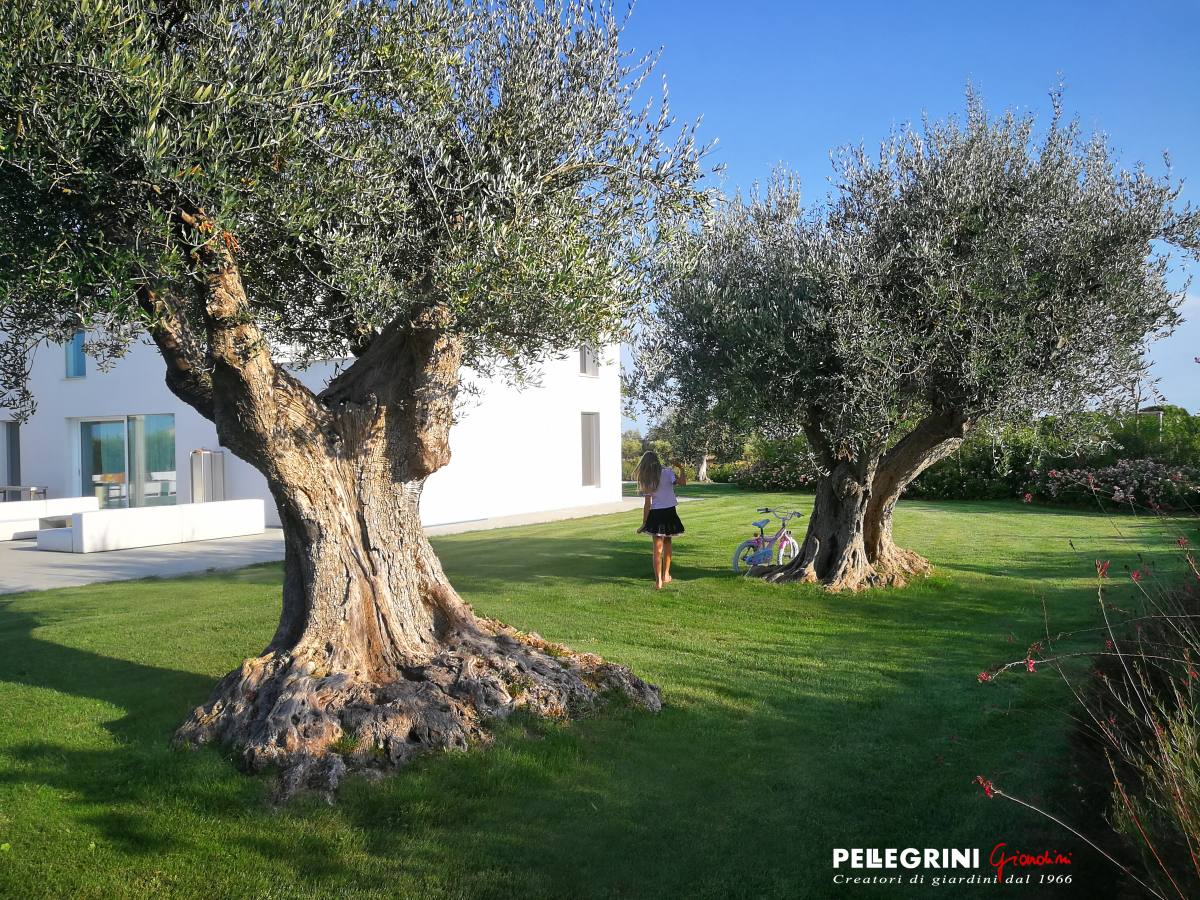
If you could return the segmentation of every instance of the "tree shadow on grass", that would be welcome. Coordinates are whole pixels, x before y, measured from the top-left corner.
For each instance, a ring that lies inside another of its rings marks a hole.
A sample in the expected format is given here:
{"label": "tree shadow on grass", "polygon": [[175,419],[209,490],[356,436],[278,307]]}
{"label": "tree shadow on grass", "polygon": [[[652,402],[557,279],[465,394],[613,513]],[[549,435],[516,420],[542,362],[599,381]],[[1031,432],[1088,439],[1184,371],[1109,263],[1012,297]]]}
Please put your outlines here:
{"label": "tree shadow on grass", "polygon": [[[84,809],[79,815],[119,854],[115,867],[160,869],[172,863],[192,873],[182,896],[248,896],[241,882],[278,884],[277,896],[509,897],[653,898],[678,897],[775,898],[824,895],[829,879],[832,846],[987,846],[997,833],[1025,835],[1023,814],[987,805],[964,785],[975,770],[911,765],[915,733],[936,730],[962,712],[954,695],[934,695],[908,680],[873,680],[861,700],[806,680],[807,674],[719,660],[691,678],[689,689],[709,696],[653,715],[620,704],[586,721],[558,724],[518,718],[500,727],[493,745],[426,757],[382,784],[351,778],[334,809],[311,797],[286,810],[274,810],[264,802],[264,782],[241,775],[220,752],[170,752],[165,743],[187,706],[206,697],[213,680],[190,673],[134,664],[33,638],[38,618],[0,606],[0,642],[16,651],[0,661],[0,678],[119,706],[126,716],[106,725],[121,744],[85,750],[45,735],[5,751],[17,765],[0,775],[0,784],[48,785]],[[799,647],[779,637],[744,648],[764,660],[785,658]],[[782,692],[776,680],[789,673],[801,682]]]}
{"label": "tree shadow on grass", "polygon": [[[1002,728],[980,733],[1004,752],[959,758],[932,740],[978,712],[977,686],[961,670],[981,644],[954,644],[934,672],[929,643],[949,642],[962,619],[984,629],[1015,618],[1037,626],[1041,610],[1009,613],[1014,591],[997,578],[964,592],[941,582],[847,598],[800,586],[739,585],[728,650],[691,652],[686,605],[680,604],[676,634],[644,634],[637,650],[678,675],[665,687],[691,696],[656,716],[621,706],[569,725],[515,721],[492,746],[427,757],[380,785],[352,778],[333,810],[314,797],[279,812],[264,804],[265,783],[240,775],[222,751],[170,752],[166,742],[188,707],[208,696],[213,678],[123,661],[36,639],[37,616],[0,603],[0,679],[110,703],[126,714],[105,726],[121,745],[88,750],[44,734],[5,751],[17,765],[0,775],[0,783],[50,786],[86,809],[81,815],[125,855],[124,865],[190,854],[197,863],[186,896],[245,896],[236,879],[280,879],[279,896],[384,895],[414,897],[783,897],[828,895],[833,846],[978,846],[984,856],[996,841],[1074,849],[1063,836],[984,799],[968,783],[1014,757]],[[539,576],[596,583],[642,577],[650,556],[643,542],[548,538],[521,542],[523,569],[508,570],[497,582],[530,582]],[[506,537],[474,541],[459,560],[465,579],[491,583],[490,567],[518,548]],[[790,618],[799,599],[818,611],[816,625]],[[1014,719],[1022,750],[1039,739]],[[1081,886],[1049,896],[1106,896]],[[238,855],[236,866],[220,863],[227,848]],[[1024,887],[998,896],[1038,896]],[[1065,550],[1039,565],[1058,567]],[[702,619],[715,611],[699,607],[689,614]],[[1076,871],[1104,872],[1100,861]],[[925,896],[905,889],[886,896]]]}
{"label": "tree shadow on grass", "polygon": [[12,602],[0,602],[0,646],[5,650],[0,656],[0,680],[108,703],[125,711],[125,716],[105,724],[105,728],[121,743],[141,743],[170,734],[183,719],[189,708],[205,700],[216,682],[211,677],[189,672],[135,663],[39,639],[33,632],[43,624],[36,614],[15,609]]}

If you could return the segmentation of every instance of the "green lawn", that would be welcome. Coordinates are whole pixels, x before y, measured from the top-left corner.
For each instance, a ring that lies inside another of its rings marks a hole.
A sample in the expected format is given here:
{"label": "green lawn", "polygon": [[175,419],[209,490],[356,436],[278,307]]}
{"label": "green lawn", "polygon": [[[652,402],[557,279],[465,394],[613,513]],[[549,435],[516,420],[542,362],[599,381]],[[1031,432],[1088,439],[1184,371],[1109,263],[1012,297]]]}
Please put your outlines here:
{"label": "green lawn", "polygon": [[[1017,658],[1043,634],[1041,597],[1057,631],[1095,625],[1094,558],[1112,557],[1115,566],[1163,546],[1157,524],[1099,517],[1006,503],[905,503],[897,514],[897,539],[935,561],[936,575],[910,587],[834,597],[810,585],[775,586],[735,577],[729,562],[758,505],[811,506],[810,496],[749,494],[717,485],[680,490],[707,499],[680,508],[689,533],[676,542],[675,582],[657,593],[650,578],[648,540],[633,533],[641,511],[438,539],[434,543],[455,586],[479,611],[624,664],[663,688],[661,714],[620,707],[569,725],[516,721],[504,726],[492,746],[426,757],[382,784],[350,779],[333,807],[309,797],[282,809],[268,805],[269,782],[241,775],[222,751],[170,751],[167,740],[190,706],[206,699],[215,679],[264,646],[277,620],[281,566],[177,580],[130,582],[0,597],[0,844],[0,897],[393,898],[738,898],[975,896],[981,889],[920,887],[833,887],[833,847],[979,847],[985,857],[999,841],[1030,851],[1074,852],[1075,886],[1045,895],[1082,896],[1109,882],[1108,863],[1008,802],[986,799],[970,780],[982,773],[1018,795],[1050,803],[1069,793],[1063,717],[1050,706],[1070,702],[1060,682],[1041,672],[983,685],[975,676],[990,663]],[[1039,896],[1036,889],[988,889],[993,896]]]}

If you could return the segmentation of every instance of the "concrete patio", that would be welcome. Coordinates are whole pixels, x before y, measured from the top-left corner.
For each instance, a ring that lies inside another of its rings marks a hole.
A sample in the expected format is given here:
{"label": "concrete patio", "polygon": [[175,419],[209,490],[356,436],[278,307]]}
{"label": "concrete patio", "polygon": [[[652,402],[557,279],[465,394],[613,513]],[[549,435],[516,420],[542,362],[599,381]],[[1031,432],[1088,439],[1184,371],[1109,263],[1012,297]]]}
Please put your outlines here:
{"label": "concrete patio", "polygon": [[[78,586],[99,582],[116,581],[153,576],[170,577],[216,569],[231,569],[253,564],[281,560],[284,554],[282,529],[268,528],[265,534],[164,546],[86,554],[63,554],[39,552],[33,540],[0,542],[0,594]],[[640,509],[643,502],[639,496],[605,504],[486,519],[438,524],[425,529],[430,536],[437,536],[602,515]]]}

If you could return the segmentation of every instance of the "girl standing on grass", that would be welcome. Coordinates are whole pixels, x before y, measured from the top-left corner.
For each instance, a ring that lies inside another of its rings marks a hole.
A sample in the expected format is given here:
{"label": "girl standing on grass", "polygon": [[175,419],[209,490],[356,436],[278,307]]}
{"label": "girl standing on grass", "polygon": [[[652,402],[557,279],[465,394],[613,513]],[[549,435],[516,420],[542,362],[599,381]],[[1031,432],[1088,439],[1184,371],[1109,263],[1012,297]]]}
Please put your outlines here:
{"label": "girl standing on grass", "polygon": [[681,471],[678,478],[673,469],[663,467],[656,453],[650,450],[644,454],[633,473],[640,493],[645,497],[642,526],[636,532],[650,534],[653,539],[652,560],[657,589],[671,581],[670,570],[673,536],[685,533],[685,529],[677,514],[678,502],[674,492],[674,484],[686,485],[686,480]]}

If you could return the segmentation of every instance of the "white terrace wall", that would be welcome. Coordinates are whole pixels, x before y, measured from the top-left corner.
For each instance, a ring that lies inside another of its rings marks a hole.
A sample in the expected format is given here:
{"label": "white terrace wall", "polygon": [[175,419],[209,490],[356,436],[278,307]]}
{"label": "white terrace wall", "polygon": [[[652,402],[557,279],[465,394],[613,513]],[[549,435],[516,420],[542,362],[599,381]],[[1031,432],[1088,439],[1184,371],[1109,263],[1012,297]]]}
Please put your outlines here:
{"label": "white terrace wall", "polygon": [[[481,388],[477,401],[468,399],[451,431],[452,463],[428,479],[422,501],[422,522],[432,525],[611,502],[620,499],[620,414],[619,355],[616,346],[605,349],[596,374],[582,374],[578,350],[564,359],[544,362],[541,386],[517,390],[498,381],[484,381],[467,373]],[[32,387],[39,406],[35,415],[20,428],[22,483],[48,486],[50,497],[81,496],[80,422],[143,415],[174,414],[178,504],[191,502],[189,452],[198,449],[220,449],[214,427],[167,391],[163,363],[154,348],[138,344],[108,372],[99,372],[88,358],[86,378],[66,378],[66,349],[45,343],[37,348],[32,370]],[[225,499],[264,499],[269,526],[280,522],[264,478],[254,469],[226,451]],[[598,413],[599,485],[583,486],[583,416]],[[297,374],[308,386],[320,389],[334,369],[330,363]]]}

